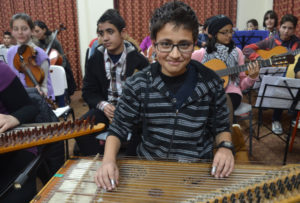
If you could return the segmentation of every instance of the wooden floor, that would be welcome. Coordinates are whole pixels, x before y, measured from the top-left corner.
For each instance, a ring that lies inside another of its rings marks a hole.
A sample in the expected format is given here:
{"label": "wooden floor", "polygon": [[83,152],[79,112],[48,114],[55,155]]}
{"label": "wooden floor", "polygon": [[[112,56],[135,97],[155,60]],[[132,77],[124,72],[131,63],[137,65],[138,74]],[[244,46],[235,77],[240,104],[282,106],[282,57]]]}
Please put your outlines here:
{"label": "wooden floor", "polygon": [[[253,150],[252,155],[250,158],[251,161],[258,162],[266,164],[282,164],[283,158],[284,157],[285,143],[274,134],[271,134],[263,138],[258,140],[254,138],[253,141]],[[71,98],[71,105],[74,109],[76,118],[78,118],[85,113],[88,109],[87,105],[84,103],[81,97],[81,91],[76,91],[74,95]],[[287,159],[287,163],[300,163],[300,130],[298,130],[292,151],[288,153]],[[263,114],[263,121],[264,125],[268,127],[260,127],[260,135],[264,135],[271,132],[268,128],[272,128],[271,127],[271,119],[273,111],[271,110],[266,110]],[[249,126],[248,121],[242,121],[239,123],[243,129],[243,133],[247,146],[249,146]],[[290,117],[285,110],[283,114],[282,123],[285,130],[288,131],[290,124]],[[253,108],[254,119],[252,123],[257,123],[258,113],[257,109]],[[70,151],[72,154],[73,146],[74,142],[70,141]],[[257,125],[254,125],[253,129],[256,135],[257,133]],[[246,102],[246,95],[244,99]],[[254,105],[254,99],[252,99]]]}

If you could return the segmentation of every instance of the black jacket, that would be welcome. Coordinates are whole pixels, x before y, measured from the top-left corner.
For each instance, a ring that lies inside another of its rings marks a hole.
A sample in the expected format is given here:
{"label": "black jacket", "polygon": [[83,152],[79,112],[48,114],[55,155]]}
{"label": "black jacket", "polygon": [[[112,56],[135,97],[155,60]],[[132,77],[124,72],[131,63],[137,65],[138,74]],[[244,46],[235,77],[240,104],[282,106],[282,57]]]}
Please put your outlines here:
{"label": "black jacket", "polygon": [[[99,45],[96,49],[95,52],[88,61],[87,67],[83,81],[82,96],[85,101],[88,105],[90,109],[92,108],[96,108],[96,105],[101,101],[107,101],[108,97],[108,91],[110,80],[107,79],[106,74],[104,58],[104,53],[105,49],[103,45]],[[141,54],[137,50],[130,42],[124,41],[125,47],[132,47],[133,49],[127,53],[126,62],[126,71],[125,73],[126,77],[132,76],[136,69],[137,70],[141,70],[149,64],[146,58]]]}

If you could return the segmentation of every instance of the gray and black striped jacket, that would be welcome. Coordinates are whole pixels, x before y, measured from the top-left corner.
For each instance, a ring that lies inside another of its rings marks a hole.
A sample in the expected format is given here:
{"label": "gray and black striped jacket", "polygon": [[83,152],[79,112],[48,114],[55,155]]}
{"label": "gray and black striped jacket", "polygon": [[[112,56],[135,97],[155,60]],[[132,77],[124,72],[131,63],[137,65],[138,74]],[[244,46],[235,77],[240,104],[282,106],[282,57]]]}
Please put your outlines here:
{"label": "gray and black striped jacket", "polygon": [[[211,159],[214,139],[215,135],[225,131],[230,131],[229,124],[229,111],[226,104],[226,98],[222,80],[211,70],[199,63],[192,60],[189,65],[195,66],[198,76],[198,80],[195,88],[193,92],[181,106],[178,110],[176,108],[174,99],[171,95],[160,76],[159,72],[161,68],[159,64],[155,63],[130,77],[126,81],[123,92],[116,109],[113,121],[109,128],[110,134],[116,136],[122,141],[126,140],[128,133],[132,132],[140,122],[144,122],[144,130],[141,143],[137,146],[137,154],[150,160],[157,158],[168,159],[173,159],[181,161],[185,160],[196,161],[200,159]],[[146,108],[144,108],[145,104],[145,100],[147,100]]]}

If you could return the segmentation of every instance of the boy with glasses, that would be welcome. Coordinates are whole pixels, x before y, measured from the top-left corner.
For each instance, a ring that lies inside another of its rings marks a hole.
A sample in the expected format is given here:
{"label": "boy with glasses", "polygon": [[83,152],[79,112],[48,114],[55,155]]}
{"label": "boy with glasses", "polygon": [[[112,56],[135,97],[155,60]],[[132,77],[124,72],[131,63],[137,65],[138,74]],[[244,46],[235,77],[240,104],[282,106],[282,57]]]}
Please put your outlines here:
{"label": "boy with glasses", "polygon": [[[117,107],[113,121],[109,128],[110,135],[106,141],[104,157],[102,163],[95,176],[95,181],[98,186],[110,190],[118,185],[119,174],[116,159],[122,141],[126,140],[127,135],[136,124],[141,123],[143,127],[142,140],[136,150],[139,157],[143,157],[149,160],[160,159],[183,161],[198,161],[202,159],[213,159],[212,168],[212,175],[219,177],[229,176],[234,167],[233,147],[228,117],[229,113],[226,103],[226,98],[222,82],[216,74],[199,63],[190,59],[198,34],[198,22],[195,12],[185,3],[175,1],[167,3],[155,11],[151,20],[151,39],[157,55],[157,62],[132,76],[127,80]],[[213,147],[215,143],[218,150],[213,158]]]}

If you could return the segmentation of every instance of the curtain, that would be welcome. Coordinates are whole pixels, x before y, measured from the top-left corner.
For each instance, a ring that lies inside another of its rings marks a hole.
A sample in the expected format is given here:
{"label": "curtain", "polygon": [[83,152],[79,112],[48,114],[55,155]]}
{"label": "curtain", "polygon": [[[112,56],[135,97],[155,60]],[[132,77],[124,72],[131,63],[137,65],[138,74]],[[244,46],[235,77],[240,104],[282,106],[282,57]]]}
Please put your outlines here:
{"label": "curtain", "polygon": [[[119,10],[120,14],[122,15],[125,20],[128,34],[140,43],[144,38],[150,34],[149,29],[149,22],[152,14],[154,10],[170,0],[114,0],[114,4],[115,8]],[[237,4],[237,0],[181,0],[191,6],[196,13],[198,17],[199,22],[203,24],[206,18],[215,15],[219,14],[223,14],[227,16],[232,20],[234,25],[236,25]]]}
{"label": "curtain", "polygon": [[[0,33],[6,30],[10,30],[9,22],[12,16],[17,13],[26,13],[32,17],[33,21],[37,20],[41,20],[45,22],[50,30],[54,31],[59,28],[60,23],[65,25],[67,30],[60,32],[57,36],[57,38],[61,43],[63,47],[64,51],[68,58],[71,65],[73,74],[77,85],[77,87],[81,87],[82,79],[81,69],[80,65],[79,42],[78,26],[77,13],[77,9],[76,0],[68,0],[66,1],[60,0],[0,0]],[[3,35],[1,33],[1,40]]]}
{"label": "curtain", "polygon": [[300,33],[300,29],[299,25],[300,21],[300,0],[274,0],[273,3],[273,10],[277,13],[279,21],[280,24],[280,21],[281,17],[286,14],[292,14],[297,17],[298,17],[298,24],[296,28],[296,33],[294,34],[299,35]]}

